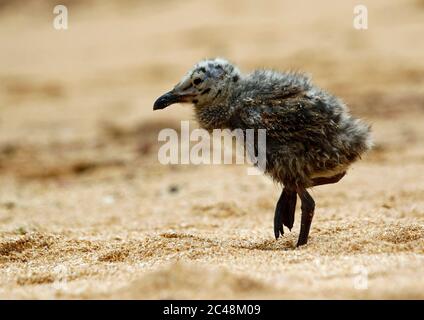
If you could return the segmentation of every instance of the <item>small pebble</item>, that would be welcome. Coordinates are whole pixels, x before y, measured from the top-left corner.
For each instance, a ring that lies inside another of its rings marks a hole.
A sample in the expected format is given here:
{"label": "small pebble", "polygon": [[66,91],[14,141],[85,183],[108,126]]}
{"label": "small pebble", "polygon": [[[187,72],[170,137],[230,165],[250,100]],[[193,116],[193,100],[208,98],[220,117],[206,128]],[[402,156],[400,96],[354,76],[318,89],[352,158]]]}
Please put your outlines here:
{"label": "small pebble", "polygon": [[170,185],[168,189],[169,193],[177,193],[179,190],[179,186],[177,185]]}
{"label": "small pebble", "polygon": [[7,209],[10,210],[14,210],[12,209],[16,208],[16,203],[12,202],[13,201],[9,201],[4,203],[3,202],[3,206]]}

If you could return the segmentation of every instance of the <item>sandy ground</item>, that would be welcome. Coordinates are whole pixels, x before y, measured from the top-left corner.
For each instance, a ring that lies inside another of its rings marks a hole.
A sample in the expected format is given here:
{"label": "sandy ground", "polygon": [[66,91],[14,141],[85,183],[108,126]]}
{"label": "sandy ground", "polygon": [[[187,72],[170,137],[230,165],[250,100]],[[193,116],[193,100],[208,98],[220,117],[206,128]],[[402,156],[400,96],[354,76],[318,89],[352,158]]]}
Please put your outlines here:
{"label": "sandy ground", "polygon": [[[12,0],[0,2],[0,298],[272,298],[424,298],[424,41],[424,1],[362,1],[369,9],[369,29],[361,32],[352,28],[353,1],[259,1],[109,1],[64,1],[69,10],[69,30],[56,32],[52,27],[54,1],[22,1],[17,6]],[[277,241],[273,237],[272,224],[273,210],[281,188],[263,176],[247,176],[245,166],[230,165],[214,166],[161,165],[157,160],[157,134],[163,127],[179,128],[180,120],[193,119],[189,106],[175,106],[162,112],[152,112],[152,103],[157,96],[170,88],[193,63],[203,57],[223,56],[237,63],[245,72],[260,67],[309,71],[319,85],[342,97],[356,114],[372,124],[376,143],[375,150],[354,166],[339,184],[313,189],[317,210],[308,246],[298,249],[294,248],[299,228],[299,214],[293,230]]]}

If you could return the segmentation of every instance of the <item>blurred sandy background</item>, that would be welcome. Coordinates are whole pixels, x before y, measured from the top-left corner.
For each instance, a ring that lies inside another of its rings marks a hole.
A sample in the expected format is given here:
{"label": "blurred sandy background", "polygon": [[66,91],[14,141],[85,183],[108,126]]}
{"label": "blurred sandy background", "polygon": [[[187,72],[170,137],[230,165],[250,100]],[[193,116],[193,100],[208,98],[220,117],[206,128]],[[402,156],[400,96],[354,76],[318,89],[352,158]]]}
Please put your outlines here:
{"label": "blurred sandy background", "polygon": [[[424,298],[424,40],[424,1],[373,0],[359,2],[368,6],[369,30],[359,31],[352,28],[354,1],[212,1],[62,1],[69,9],[69,30],[59,32],[52,27],[54,1],[2,1],[0,8],[0,298],[402,298]],[[317,208],[308,246],[294,249],[299,229],[299,214],[293,230],[278,241],[273,239],[272,216],[281,189],[264,176],[247,176],[244,166],[161,166],[157,160],[159,129],[179,126],[179,121],[193,118],[190,107],[177,105],[162,112],[152,112],[152,104],[156,97],[172,87],[192,64],[205,57],[224,56],[247,72],[260,67],[309,71],[318,85],[342,97],[354,113],[373,124],[376,149],[355,166],[339,184],[313,189]],[[367,276],[368,288],[360,291],[354,287],[363,280],[358,273]]]}

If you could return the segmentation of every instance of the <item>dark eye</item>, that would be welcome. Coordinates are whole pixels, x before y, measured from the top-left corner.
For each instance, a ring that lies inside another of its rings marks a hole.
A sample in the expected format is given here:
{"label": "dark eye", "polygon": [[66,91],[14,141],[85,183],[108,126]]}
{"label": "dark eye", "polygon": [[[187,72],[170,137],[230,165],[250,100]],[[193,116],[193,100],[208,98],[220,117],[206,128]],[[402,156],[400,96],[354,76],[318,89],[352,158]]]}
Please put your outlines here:
{"label": "dark eye", "polygon": [[203,81],[199,78],[195,78],[193,81],[194,85],[197,85],[201,83]]}

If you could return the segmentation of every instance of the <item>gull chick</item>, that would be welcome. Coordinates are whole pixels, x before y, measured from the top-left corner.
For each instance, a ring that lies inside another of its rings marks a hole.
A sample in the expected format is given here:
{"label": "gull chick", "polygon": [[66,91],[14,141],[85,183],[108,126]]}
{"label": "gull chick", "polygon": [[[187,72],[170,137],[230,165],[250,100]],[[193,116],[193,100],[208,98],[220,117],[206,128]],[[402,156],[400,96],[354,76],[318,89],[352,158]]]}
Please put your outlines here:
{"label": "gull chick", "polygon": [[298,195],[301,202],[301,225],[297,246],[306,245],[315,209],[315,203],[307,189],[316,186],[335,183],[345,176],[347,168],[372,147],[369,125],[351,116],[347,107],[341,100],[313,84],[306,74],[290,72],[286,73],[268,70],[258,70],[246,75],[242,74],[237,67],[222,58],[199,61],[172,90],[159,97],[154,104],[153,110],[163,109],[172,104],[179,103],[190,103],[194,105],[195,116],[201,127],[210,131],[214,129],[266,129],[266,165],[265,172],[275,181],[283,186],[282,192],[276,205],[274,217],[274,234],[276,238],[284,234],[284,225],[291,230],[294,222],[296,204]]}

